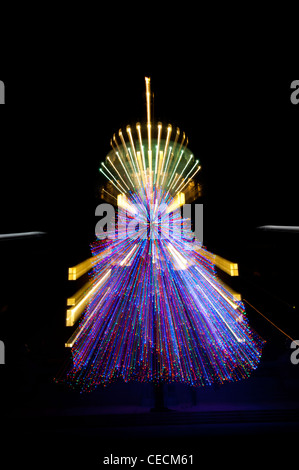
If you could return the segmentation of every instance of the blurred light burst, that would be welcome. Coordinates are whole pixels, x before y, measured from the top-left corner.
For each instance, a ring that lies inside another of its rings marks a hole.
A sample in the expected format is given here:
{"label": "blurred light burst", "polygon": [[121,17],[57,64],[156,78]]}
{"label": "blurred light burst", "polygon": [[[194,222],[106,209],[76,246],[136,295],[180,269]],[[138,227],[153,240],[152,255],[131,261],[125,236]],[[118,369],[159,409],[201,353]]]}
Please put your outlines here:
{"label": "blurred light burst", "polygon": [[100,384],[106,385],[116,380],[150,382],[182,382],[195,387],[244,379],[258,366],[264,341],[250,328],[241,296],[223,283],[217,276],[217,266],[231,275],[238,275],[237,265],[211,253],[195,238],[190,221],[181,217],[182,204],[193,202],[201,195],[201,189],[198,177],[201,166],[187,148],[188,138],[179,128],[151,123],[151,102],[150,79],[146,78],[147,123],[128,126],[111,139],[111,150],[99,169],[107,180],[101,189],[102,198],[117,207],[116,233],[107,231],[105,240],[97,240],[91,245],[92,257],[69,271],[69,280],[75,280],[89,271],[89,281],[68,301],[67,326],[73,326],[78,319],[79,323],[66,345],[71,348],[71,362],[56,380],[62,380],[83,391],[91,391]]}

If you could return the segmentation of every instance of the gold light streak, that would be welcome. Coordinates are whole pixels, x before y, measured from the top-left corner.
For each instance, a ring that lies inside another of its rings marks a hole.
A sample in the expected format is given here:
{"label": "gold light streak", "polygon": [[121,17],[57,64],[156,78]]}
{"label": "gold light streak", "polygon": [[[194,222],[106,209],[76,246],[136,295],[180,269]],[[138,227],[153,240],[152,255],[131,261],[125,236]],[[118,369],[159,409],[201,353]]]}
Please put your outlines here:
{"label": "gold light streak", "polygon": [[146,167],[144,153],[142,144],[141,127],[140,123],[137,123],[136,126],[137,131],[139,140],[140,147],[140,151],[142,156],[143,166],[143,171],[146,172]]}
{"label": "gold light streak", "polygon": [[[121,185],[119,181],[117,181],[117,180],[111,172],[105,165],[103,161],[102,164],[102,165],[106,171],[110,174],[117,184],[121,189],[122,191],[126,192],[122,185]],[[126,186],[129,190],[129,188],[126,183]]]}
{"label": "gold light streak", "polygon": [[[119,153],[122,158],[123,156],[123,155],[118,143],[116,137],[115,132],[113,135],[113,139],[116,145],[118,152]],[[116,152],[115,152],[116,154],[118,153]]]}
{"label": "gold light streak", "polygon": [[109,252],[110,248],[109,248],[105,250],[99,255],[91,257],[74,266],[69,268],[68,271],[68,280],[76,280],[78,279],[84,274],[92,268],[94,264],[98,262],[103,256],[107,256]]}
{"label": "gold light streak", "polygon": [[233,263],[217,255],[216,255],[214,263],[218,267],[223,271],[230,275],[231,276],[238,276],[239,274],[238,269],[238,265],[237,263]]}
{"label": "gold light streak", "polygon": [[[184,132],[183,131],[183,136],[180,147],[179,148],[178,153],[180,153],[181,152],[179,160],[177,163],[176,168],[175,166],[174,172],[175,172],[181,159],[188,144],[188,138],[186,139],[186,143],[183,149],[184,150],[181,150],[186,137]],[[169,191],[170,191],[172,187],[174,182],[173,182],[169,189]]]}
{"label": "gold light streak", "polygon": [[174,142],[172,151],[171,156],[169,163],[169,170],[171,167],[172,161],[175,155],[175,151],[177,143],[180,133],[180,130],[177,126],[176,133],[176,134]]}
{"label": "gold light streak", "polygon": [[177,186],[180,176],[181,178],[185,170],[188,166],[190,162],[193,157],[193,155],[191,154],[189,159],[187,163],[182,171],[178,176],[177,182],[174,184],[174,181],[173,184],[174,186],[173,187],[174,191],[176,186]]}
{"label": "gold light streak", "polygon": [[[212,282],[201,270],[196,267],[195,269],[199,272],[212,287],[226,300],[235,310],[238,308],[238,304],[235,303],[230,300],[217,286],[217,285]],[[219,282],[221,281],[217,279],[217,283],[220,283],[225,289],[224,284],[225,283]]]}
{"label": "gold light streak", "polygon": [[[138,165],[142,168],[143,165],[142,162],[141,152],[139,151],[137,151],[137,157]],[[141,174],[143,181],[144,179],[144,172],[142,169]]]}
{"label": "gold light streak", "polygon": [[[187,175],[181,183],[179,187],[178,186],[177,191],[179,191],[183,185],[187,180],[187,179],[192,172],[198,164],[199,161],[197,160]],[[200,166],[199,166],[196,172],[197,174],[197,171],[202,167]],[[192,179],[194,175],[192,175],[191,179]]]}
{"label": "gold light streak", "polygon": [[117,151],[116,154],[117,155],[120,162],[130,182],[133,188],[135,188],[135,186],[130,177],[128,173],[126,168],[125,167],[119,154],[118,153]]}
{"label": "gold light streak", "polygon": [[162,182],[162,187],[164,182],[164,181],[167,170],[168,165],[172,149],[172,147],[169,147],[169,151],[168,156],[166,163],[163,177]]}
{"label": "gold light streak", "polygon": [[182,140],[180,145],[178,153],[180,152],[186,137],[186,135],[184,131],[182,135]]}
{"label": "gold light streak", "polygon": [[134,172],[134,168],[132,164],[126,143],[123,136],[122,131],[123,130],[119,129],[119,136],[121,140],[123,147],[125,151],[126,156],[130,164],[132,171],[133,174]]}
{"label": "gold light streak", "polygon": [[188,136],[186,139],[186,142],[183,149],[185,152],[186,147],[187,149],[188,143]]}
{"label": "gold light streak", "polygon": [[229,286],[227,284],[220,280],[218,280],[218,281],[226,291],[228,291],[235,302],[243,300],[241,294],[235,291]]}
{"label": "gold light streak", "polygon": [[75,307],[72,308],[67,310],[67,315],[66,320],[67,326],[73,326],[74,324],[80,317],[91,296],[95,291],[97,289],[109,278],[111,273],[111,269],[109,269],[104,276],[95,283],[95,284],[87,293],[78,303]]}
{"label": "gold light streak", "polygon": [[132,156],[131,150],[129,147],[128,150],[133,166],[134,170],[134,174],[135,172],[137,177],[138,177],[138,169],[136,167],[134,160]]}
{"label": "gold light streak", "polygon": [[89,297],[87,293],[81,300],[74,308],[68,309],[67,308],[66,315],[66,326],[68,327],[72,327],[77,321],[80,317],[89,300]]}
{"label": "gold light streak", "polygon": [[185,132],[183,132],[182,137],[182,138],[177,154],[179,155],[181,151],[182,151],[183,154],[184,152],[182,150],[182,147],[186,137]]}
{"label": "gold light streak", "polygon": [[165,158],[168,148],[170,138],[172,130],[172,127],[170,123],[167,127],[167,135],[164,150],[163,154],[163,158],[161,168],[161,173],[163,173],[163,170]]}
{"label": "gold light streak", "polygon": [[198,253],[203,257],[208,260],[214,264],[215,264],[215,259],[216,255],[215,254],[208,251],[209,250],[204,249],[200,246],[194,246],[194,250]]}
{"label": "gold light streak", "polygon": [[[181,190],[181,191],[190,183],[188,182],[194,178],[194,177],[198,172],[201,168],[201,167],[200,165],[197,169],[192,175],[189,179],[189,181],[188,179],[185,183],[185,185],[183,180],[182,184],[184,184],[184,185],[183,188],[181,184],[181,186],[177,188],[177,190]],[[184,179],[186,180],[188,176],[187,174],[187,177]]]}
{"label": "gold light streak", "polygon": [[127,188],[129,190],[130,190],[129,186],[126,183],[114,165],[111,160],[109,156],[107,156],[107,159],[115,171],[118,175],[121,180]]}
{"label": "gold light streak", "polygon": [[225,259],[202,248],[202,247],[197,246],[193,249],[202,256],[207,259],[218,267],[223,271],[230,275],[231,276],[237,276],[239,275],[238,268],[238,264]]}
{"label": "gold light streak", "polygon": [[[69,269],[73,270],[76,268],[77,270],[78,266],[82,273],[81,275],[82,275],[93,267],[94,264],[104,257],[106,257],[109,253],[110,255],[110,248],[105,249],[100,255],[87,259],[75,267]],[[88,280],[77,292],[67,299],[67,306],[75,306],[92,286],[93,282],[92,280]],[[78,276],[75,280],[79,278],[81,276]],[[82,266],[80,269],[80,264]],[[83,267],[84,269],[81,268]]]}
{"label": "gold light streak", "polygon": [[134,205],[129,204],[128,201],[127,197],[125,195],[119,194],[117,197],[117,205],[122,208],[127,210],[128,211],[133,214],[136,214],[137,210],[134,206]]}
{"label": "gold light streak", "polygon": [[188,138],[187,136],[186,143],[184,146],[183,151],[183,155],[185,151],[188,144]]}
{"label": "gold light streak", "polygon": [[150,88],[150,78],[146,77],[145,76],[146,88],[146,92],[147,112],[147,118],[148,138],[148,151],[152,152],[151,151],[151,120],[150,101],[151,97]]}
{"label": "gold light streak", "polygon": [[113,144],[113,140],[111,138],[110,140],[110,144],[116,156],[116,152],[117,152]]}
{"label": "gold light streak", "polygon": [[73,267],[68,268],[68,280],[76,280],[78,279],[92,268],[94,259],[95,258],[91,257]]}
{"label": "gold light streak", "polygon": [[80,289],[71,297],[67,299],[67,306],[75,306],[81,299],[89,289],[92,285],[93,281],[91,280],[88,281],[88,282],[84,284],[84,286]]}
{"label": "gold light streak", "polygon": [[245,298],[244,300],[245,302],[258,313],[264,318],[279,331],[287,337],[293,342],[299,346],[299,344],[298,340],[295,340],[291,337],[274,323],[267,317],[262,313],[248,301]]}
{"label": "gold light streak", "polygon": [[[133,150],[133,152],[136,162],[136,166],[138,170],[139,167],[137,159],[136,151],[132,135],[131,128],[129,125],[126,127],[126,131],[129,137],[130,143]],[[140,168],[139,171],[141,170]]]}
{"label": "gold light streak", "polygon": [[126,131],[129,137],[130,143],[133,150],[133,154],[135,158],[136,166],[136,173],[139,185],[140,185],[141,188],[141,182],[139,178],[139,173],[141,173],[141,169],[139,166],[137,158],[136,151],[132,135],[131,128],[129,125],[126,127]]}
{"label": "gold light streak", "polygon": [[[122,192],[122,189],[121,189],[108,177],[102,169],[101,167],[100,170],[100,171],[109,181],[110,182],[115,186],[118,191],[118,192]],[[123,192],[126,193],[126,191]]]}
{"label": "gold light streak", "polygon": [[66,347],[72,348],[74,343],[79,335],[81,330],[78,327],[77,329],[71,336],[67,341],[65,344],[65,348]]}
{"label": "gold light streak", "polygon": [[145,77],[146,87],[146,92],[147,112],[147,119],[148,139],[148,157],[149,171],[149,175],[150,187],[152,187],[152,158],[151,137],[151,98],[150,83],[150,79],[149,77]]}
{"label": "gold light streak", "polygon": [[111,194],[103,188],[102,189],[103,191],[108,194],[108,195],[116,200],[117,200],[116,197]]}
{"label": "gold light streak", "polygon": [[173,179],[173,184],[178,180],[179,176],[179,174],[176,174],[174,180]]}
{"label": "gold light streak", "polygon": [[[140,151],[137,151],[137,156],[138,166],[139,164],[140,168],[142,168],[142,164],[141,155]],[[143,171],[141,171],[141,176],[143,183],[143,184],[144,189],[146,185],[145,176],[145,172]]]}
{"label": "gold light streak", "polygon": [[161,173],[162,162],[163,158],[163,151],[160,151],[159,153],[159,157],[157,177],[157,181],[156,186],[158,186],[159,177]]}
{"label": "gold light streak", "polygon": [[145,77],[146,87],[146,92],[147,110],[147,122],[149,123],[151,122],[150,107],[150,79],[149,77]]}
{"label": "gold light streak", "polygon": [[[89,321],[89,317],[87,317],[82,325],[79,326],[67,341],[65,344],[65,347],[72,347],[74,343],[84,330],[85,324]],[[109,290],[106,289],[106,292],[105,292],[100,300],[100,304],[103,301],[107,294]],[[110,271],[109,269],[110,273],[108,272],[105,274],[111,273],[111,269]]]}
{"label": "gold light streak", "polygon": [[175,150],[177,143],[180,133],[180,130],[177,126],[176,132],[176,136],[174,142],[173,148],[173,152],[174,154]]}
{"label": "gold light streak", "polygon": [[160,146],[160,142],[162,129],[162,123],[160,122],[158,122],[158,133],[157,146],[156,153],[155,170],[155,178],[157,174],[158,164],[158,159]]}
{"label": "gold light streak", "polygon": [[152,171],[152,150],[148,150],[148,154],[149,168],[149,173],[151,179]]}
{"label": "gold light streak", "polygon": [[[179,164],[183,154],[183,152],[182,150],[179,158],[174,169],[169,181],[167,187],[169,186],[172,180],[176,170]],[[169,192],[170,190],[172,186],[172,184],[169,189]]]}
{"label": "gold light streak", "polygon": [[180,207],[185,204],[185,194],[183,193],[177,193],[176,196],[172,202],[167,208],[166,210],[166,214],[167,214],[174,211]]}
{"label": "gold light streak", "polygon": [[120,148],[117,141],[115,134],[113,136],[113,140],[115,141],[118,151],[115,151],[114,147],[113,146],[112,141],[111,143],[112,147],[120,162],[128,178],[128,179],[132,185],[133,188],[135,188],[134,184],[132,181],[122,160],[123,156]]}

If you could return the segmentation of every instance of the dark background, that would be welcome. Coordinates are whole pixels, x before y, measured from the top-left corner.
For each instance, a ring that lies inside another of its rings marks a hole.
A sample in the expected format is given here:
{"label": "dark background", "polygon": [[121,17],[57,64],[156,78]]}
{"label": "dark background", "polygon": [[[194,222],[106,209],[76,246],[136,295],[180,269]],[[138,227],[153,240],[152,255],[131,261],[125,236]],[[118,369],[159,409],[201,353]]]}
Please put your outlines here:
{"label": "dark background", "polygon": [[[150,76],[154,100],[154,118],[179,127],[189,137],[189,147],[202,164],[201,181],[203,188],[204,220],[204,244],[209,250],[239,263],[240,273],[236,286],[246,298],[294,338],[298,337],[297,305],[298,299],[298,235],[258,233],[256,227],[267,224],[299,225],[297,172],[299,107],[290,103],[290,83],[297,78],[290,62],[276,54],[270,55],[257,47],[254,53],[240,53],[236,50],[216,50],[206,56],[195,48],[189,58],[182,55],[170,60],[166,48],[162,66],[155,60],[139,60],[138,54],[123,61],[106,51],[103,43],[97,54],[87,46],[71,54],[67,46],[51,54],[29,54],[20,47],[18,56],[0,69],[0,78],[6,85],[6,107],[1,109],[1,184],[0,233],[39,230],[47,233],[39,239],[1,242],[0,338],[6,345],[6,366],[1,371],[3,411],[11,413],[15,418],[26,409],[29,415],[36,406],[43,410],[62,408],[70,404],[119,406],[128,402],[128,396],[138,390],[117,385],[109,392],[101,392],[87,400],[64,390],[59,395],[51,381],[69,352],[64,349],[64,343],[70,334],[65,327],[65,301],[74,289],[67,280],[67,268],[90,256],[89,244],[94,240],[95,208],[100,203],[99,190],[101,182],[98,167],[110,149],[109,140],[119,128],[146,119],[144,76]],[[289,357],[290,341],[252,310],[246,308],[250,323],[267,341],[263,364],[256,380],[268,376],[269,364],[281,357]],[[255,404],[260,408],[275,401],[268,388],[258,383],[257,391],[247,397],[247,409]],[[298,380],[296,367],[288,364],[292,383],[283,393],[285,401],[297,399]],[[229,388],[226,393],[238,400],[238,393],[246,393],[246,386],[240,390]],[[20,427],[13,425],[12,432],[22,438]],[[176,404],[186,392],[178,389]],[[270,375],[281,374],[276,366]],[[114,441],[114,451],[120,444],[120,439]],[[37,442],[35,433],[29,442]],[[209,397],[199,396],[209,404]],[[150,397],[145,406],[152,406]]]}
{"label": "dark background", "polygon": [[[158,67],[138,67],[136,71],[117,64],[115,72],[91,66],[70,69],[65,65],[57,76],[48,76],[48,71],[38,67],[38,73],[32,72],[5,80],[7,105],[2,125],[3,166],[8,164],[8,171],[2,173],[2,187],[8,203],[2,206],[2,222],[5,229],[25,230],[29,227],[49,231],[67,233],[70,219],[74,222],[71,238],[84,236],[87,228],[93,230],[94,222],[92,218],[99,186],[98,166],[110,148],[110,138],[119,128],[146,118],[144,75],[151,76],[154,95],[154,118],[177,125],[189,137],[189,146],[202,164],[202,179],[204,191],[206,244],[212,243],[233,244],[250,229],[262,224],[296,224],[297,217],[296,204],[297,187],[296,156],[296,131],[298,124],[298,108],[290,103],[292,73],[282,73],[281,67],[265,64],[256,59],[256,63],[226,63],[225,68],[205,64],[194,71],[190,68],[162,70]],[[16,204],[14,216],[11,210],[12,203]]]}

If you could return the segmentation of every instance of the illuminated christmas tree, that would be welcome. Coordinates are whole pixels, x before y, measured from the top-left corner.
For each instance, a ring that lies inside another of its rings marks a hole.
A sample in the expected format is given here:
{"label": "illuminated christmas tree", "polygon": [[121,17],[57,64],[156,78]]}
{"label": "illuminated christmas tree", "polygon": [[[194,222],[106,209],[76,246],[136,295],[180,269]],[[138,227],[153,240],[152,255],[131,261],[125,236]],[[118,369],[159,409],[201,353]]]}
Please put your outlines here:
{"label": "illuminated christmas tree", "polygon": [[201,166],[187,147],[188,141],[185,134],[169,125],[151,121],[151,102],[150,79],[146,77],[147,122],[121,130],[111,140],[111,150],[99,169],[107,180],[101,191],[104,199],[118,208],[116,217],[107,218],[107,232],[99,231],[97,240],[91,245],[92,257],[79,265],[69,269],[69,279],[76,279],[85,273],[90,272],[88,283],[68,300],[67,325],[72,326],[79,320],[78,327],[65,345],[72,348],[72,362],[63,379],[84,391],[92,390],[99,384],[107,384],[119,378],[124,380],[159,383],[181,382],[194,386],[217,384],[247,378],[259,362],[264,341],[250,329],[241,297],[217,277],[216,267],[232,275],[238,275],[238,266],[207,251],[197,235],[191,231],[190,217],[186,209],[181,216],[182,206],[195,200],[199,193],[197,178]]}

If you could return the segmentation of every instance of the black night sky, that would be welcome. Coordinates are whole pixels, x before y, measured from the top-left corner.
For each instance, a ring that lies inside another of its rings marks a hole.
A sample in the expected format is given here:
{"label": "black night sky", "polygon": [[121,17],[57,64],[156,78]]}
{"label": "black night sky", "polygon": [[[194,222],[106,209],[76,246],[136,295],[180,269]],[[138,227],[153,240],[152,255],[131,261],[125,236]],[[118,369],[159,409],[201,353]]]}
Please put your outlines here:
{"label": "black night sky", "polygon": [[[8,204],[3,208],[2,220],[7,229],[24,230],[30,227],[62,234],[72,239],[83,236],[87,226],[90,231],[95,223],[90,216],[94,211],[99,183],[98,166],[110,148],[110,140],[114,132],[130,123],[145,120],[145,103],[144,76],[151,76],[154,95],[154,119],[181,127],[189,138],[189,147],[202,162],[202,180],[204,192],[206,243],[223,240],[223,244],[232,244],[257,226],[264,224],[296,224],[296,133],[298,117],[297,109],[290,101],[290,84],[293,78],[288,73],[282,74],[280,68],[263,63],[261,59],[238,64],[232,59],[226,63],[211,64],[205,62],[195,70],[190,67],[175,68],[143,67],[128,70],[122,65],[115,66],[116,70],[101,69],[94,66],[65,68],[56,76],[40,70],[19,80],[14,77],[7,81],[6,90],[7,102],[13,110],[6,110],[6,118],[2,125],[2,139],[6,155],[3,164],[9,166],[9,185],[6,177],[2,188],[9,202],[15,201],[14,217]],[[69,220],[73,223],[70,237]]]}
{"label": "black night sky", "polygon": [[[101,179],[98,171],[99,165],[109,151],[111,136],[120,128],[146,119],[144,76],[150,76],[154,102],[154,120],[178,126],[188,136],[190,148],[201,163],[202,202],[204,206],[204,245],[211,251],[239,263],[241,276],[236,285],[255,304],[293,337],[298,337],[298,288],[299,234],[265,234],[256,230],[259,225],[299,225],[298,202],[298,131],[299,107],[290,102],[290,83],[297,78],[288,59],[265,53],[264,49],[239,54],[237,50],[215,50],[210,54],[193,48],[189,58],[179,54],[175,60],[160,55],[161,67],[154,57],[130,60],[120,60],[102,45],[97,54],[90,50],[68,53],[68,48],[47,58],[21,54],[3,70],[0,75],[6,86],[6,106],[1,113],[1,184],[0,233],[31,231],[45,231],[47,236],[34,240],[1,242],[0,338],[5,342],[7,358],[2,390],[12,415],[17,419],[20,408],[30,416],[33,400],[39,403],[39,409],[50,409],[63,403],[65,391],[57,398],[49,382],[65,356],[64,343],[69,335],[64,325],[65,300],[71,292],[67,277],[67,269],[90,256],[89,244],[94,240],[95,208],[101,201],[99,194]],[[265,358],[271,362],[287,350],[285,338],[251,310],[248,314],[250,322],[270,343]],[[52,419],[48,436],[50,452],[55,448],[65,423]],[[77,431],[86,447],[89,435],[97,442],[96,424],[91,424],[92,431]],[[115,450],[123,437],[119,433],[119,440],[106,444]],[[71,400],[84,405],[84,398],[71,395]],[[108,394],[100,392],[99,398],[104,404]],[[10,434],[15,432],[21,437],[21,431],[12,427]],[[70,432],[81,424],[76,422],[73,427],[68,424]],[[37,442],[36,434],[32,431],[32,442]],[[34,454],[27,453],[28,459],[34,461]],[[106,454],[103,450],[98,450],[99,458]],[[227,431],[235,436],[239,431]],[[50,394],[56,397],[53,405]],[[293,365],[292,380],[296,374]],[[296,386],[298,391],[298,365]]]}

